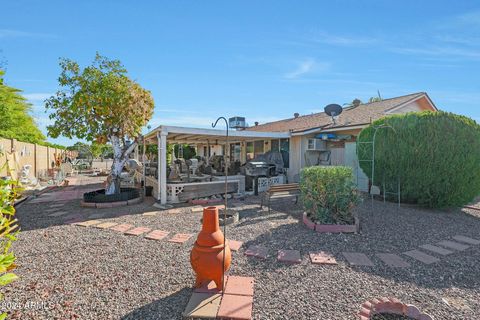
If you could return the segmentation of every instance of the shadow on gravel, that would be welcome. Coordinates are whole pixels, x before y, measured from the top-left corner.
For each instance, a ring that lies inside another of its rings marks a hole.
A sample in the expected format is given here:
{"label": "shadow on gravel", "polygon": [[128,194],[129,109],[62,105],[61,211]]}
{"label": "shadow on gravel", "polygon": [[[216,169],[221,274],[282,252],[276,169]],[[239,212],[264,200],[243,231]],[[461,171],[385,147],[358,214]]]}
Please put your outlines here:
{"label": "shadow on gravel", "polygon": [[[235,225],[239,227],[245,226],[252,225],[260,223],[271,220],[284,220],[292,217],[296,218],[298,215],[297,213],[301,211],[300,208],[301,208],[299,204],[294,204],[290,201],[274,201],[276,202],[271,204],[271,212],[268,211],[268,207],[264,206],[262,210],[260,207],[260,202],[258,202],[258,208],[252,209],[254,208],[240,210],[236,209],[239,213],[239,223]],[[286,212],[284,208],[295,209]]]}
{"label": "shadow on gravel", "polygon": [[[50,227],[68,225],[75,222],[79,222],[88,220],[105,219],[115,218],[128,215],[140,215],[145,212],[159,210],[152,206],[155,201],[152,197],[147,197],[142,203],[134,205],[114,208],[100,208],[102,209],[83,207],[80,204],[80,199],[34,203],[27,201],[21,204],[17,209],[17,217],[22,231],[26,231],[49,228]],[[57,204],[63,204],[63,206],[56,207]]]}
{"label": "shadow on gravel", "polygon": [[168,320],[175,319],[182,319],[181,313],[184,309],[188,302],[192,292],[192,288],[184,288],[177,292],[176,292],[171,295],[161,299],[155,301],[151,303],[134,310],[120,319],[125,320],[136,320],[140,319],[144,320],[157,319],[155,320],[162,319]]}
{"label": "shadow on gravel", "polygon": [[[457,287],[473,289],[480,289],[480,245],[472,246],[464,251],[457,251],[447,256],[443,256],[423,250],[417,246],[428,244],[435,245],[442,240],[452,240],[452,236],[459,235],[480,239],[480,220],[478,216],[455,209],[444,211],[408,207],[397,209],[395,204],[375,202],[373,211],[370,203],[361,205],[359,209],[362,230],[360,234],[336,234],[318,233],[308,229],[300,222],[301,214],[292,215],[298,219],[300,223],[289,223],[270,228],[253,240],[244,243],[245,249],[252,245],[262,245],[269,249],[267,260],[248,258],[248,262],[254,267],[269,271],[291,267],[297,269],[298,265],[291,266],[277,261],[277,251],[283,249],[299,250],[302,257],[302,268],[322,268],[322,266],[311,265],[308,254],[312,252],[325,251],[334,255],[339,263],[348,264],[341,252],[357,252],[366,254],[374,263],[373,267],[348,267],[367,277],[378,276],[398,282],[408,282],[420,287],[433,288],[448,288]],[[392,253],[400,256],[411,265],[407,268],[394,268],[388,266],[375,255],[378,253]],[[441,260],[428,266],[405,255],[402,253],[414,249],[422,251]]]}

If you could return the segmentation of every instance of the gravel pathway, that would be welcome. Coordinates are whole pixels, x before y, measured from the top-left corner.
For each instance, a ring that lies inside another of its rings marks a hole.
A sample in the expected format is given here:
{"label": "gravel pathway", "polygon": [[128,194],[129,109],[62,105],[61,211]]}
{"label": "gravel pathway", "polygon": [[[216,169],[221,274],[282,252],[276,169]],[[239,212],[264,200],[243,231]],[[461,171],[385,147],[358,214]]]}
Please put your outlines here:
{"label": "gravel pathway", "polygon": [[[433,253],[441,261],[428,266],[406,256],[401,256],[412,265],[408,268],[391,268],[384,264],[375,254],[379,252],[396,254],[415,249],[424,244],[434,244],[458,234],[480,239],[480,211],[468,209],[443,211],[404,207],[398,210],[395,204],[365,201],[358,209],[363,231],[359,235],[319,234],[307,229],[299,222],[302,212],[301,207],[288,201],[273,203],[271,214],[248,204],[258,203],[258,198],[252,197],[243,202],[237,201],[232,204],[239,206],[240,222],[228,228],[228,238],[245,242],[240,250],[233,254],[230,274],[255,277],[253,319],[355,319],[362,303],[374,297],[393,296],[405,303],[414,304],[437,319],[480,319],[480,246],[473,246],[465,251],[444,256]],[[141,213],[156,210],[150,200],[138,205],[106,209],[81,208],[78,200],[71,200],[57,210],[69,212],[60,216],[49,216],[52,203],[25,203],[18,209],[18,216],[23,230],[14,246],[19,266],[16,272],[21,278],[3,291],[5,298],[3,305],[10,313],[10,319],[181,319],[181,314],[189,299],[194,278],[189,262],[189,255],[195,237],[183,244],[150,240],[134,236],[126,236],[113,231],[66,225],[65,220],[77,217],[83,218],[100,213],[102,221],[132,224],[176,233],[197,233],[200,229],[201,213],[192,213],[188,209],[148,216]],[[351,267],[340,252],[358,252],[366,254],[374,263],[373,267]],[[339,264],[323,266],[310,264],[308,252],[327,251],[335,256]],[[302,263],[293,265],[277,262],[277,253],[279,249],[298,250],[302,256]],[[270,249],[266,260],[246,257],[243,252],[251,245],[263,245]]]}

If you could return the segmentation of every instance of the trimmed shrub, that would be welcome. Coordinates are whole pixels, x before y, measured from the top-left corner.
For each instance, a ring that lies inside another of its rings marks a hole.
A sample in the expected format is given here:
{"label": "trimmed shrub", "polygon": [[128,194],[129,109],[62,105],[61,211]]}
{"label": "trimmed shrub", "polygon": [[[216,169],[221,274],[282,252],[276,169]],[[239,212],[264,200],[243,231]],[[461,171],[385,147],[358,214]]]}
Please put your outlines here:
{"label": "trimmed shrub", "polygon": [[[395,191],[398,178],[400,178],[401,196],[401,201],[405,203],[413,203],[433,208],[444,207],[462,206],[468,203],[480,194],[480,126],[473,120],[467,117],[445,112],[437,112],[425,111],[389,116],[376,121],[362,131],[358,138],[358,142],[365,142],[372,141],[375,127],[386,126],[391,128],[382,128],[377,130],[375,148],[375,174],[373,184],[379,186],[383,190],[384,185],[388,191]],[[371,144],[359,144],[358,153],[359,159],[371,159],[372,154]],[[372,172],[371,162],[361,161],[360,166],[370,179]]]}
{"label": "trimmed shrub", "polygon": [[339,166],[315,166],[306,168],[301,171],[300,187],[301,191],[301,197],[305,210],[312,220],[322,224],[354,224],[354,219],[352,209],[360,202],[360,197],[356,190],[353,175],[353,169],[349,167]]}

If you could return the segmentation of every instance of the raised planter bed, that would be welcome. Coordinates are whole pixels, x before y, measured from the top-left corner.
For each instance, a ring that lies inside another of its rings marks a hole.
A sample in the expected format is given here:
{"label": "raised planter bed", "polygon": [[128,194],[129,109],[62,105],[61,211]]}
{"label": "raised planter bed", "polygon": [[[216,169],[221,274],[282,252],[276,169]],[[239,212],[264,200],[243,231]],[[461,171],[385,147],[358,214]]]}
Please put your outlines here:
{"label": "raised planter bed", "polygon": [[310,220],[310,219],[305,211],[303,214],[302,220],[305,225],[308,229],[314,230],[320,233],[359,233],[359,220],[357,216],[354,217],[356,223],[352,225],[344,225],[322,224],[318,224]]}
{"label": "raised planter bed", "polygon": [[107,208],[130,205],[136,204],[141,202],[140,189],[132,188],[121,188],[120,194],[106,195],[104,189],[100,189],[95,191],[85,193],[83,196],[83,201],[81,202],[81,206],[86,207]]}

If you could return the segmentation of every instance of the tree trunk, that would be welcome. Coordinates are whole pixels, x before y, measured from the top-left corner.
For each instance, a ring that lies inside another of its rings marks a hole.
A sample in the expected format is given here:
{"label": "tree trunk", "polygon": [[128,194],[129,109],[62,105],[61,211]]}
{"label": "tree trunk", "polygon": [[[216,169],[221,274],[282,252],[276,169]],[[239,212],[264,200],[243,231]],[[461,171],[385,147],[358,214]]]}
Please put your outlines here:
{"label": "tree trunk", "polygon": [[120,183],[121,181],[120,176],[122,172],[124,166],[126,162],[129,158],[129,154],[132,152],[136,145],[136,141],[127,146],[122,146],[120,142],[120,138],[117,136],[111,136],[110,138],[113,148],[114,157],[110,175],[108,179],[108,183],[105,192],[107,195],[116,194],[120,193]]}

